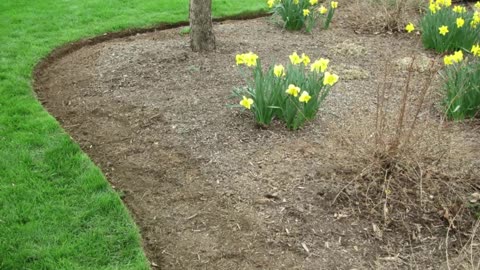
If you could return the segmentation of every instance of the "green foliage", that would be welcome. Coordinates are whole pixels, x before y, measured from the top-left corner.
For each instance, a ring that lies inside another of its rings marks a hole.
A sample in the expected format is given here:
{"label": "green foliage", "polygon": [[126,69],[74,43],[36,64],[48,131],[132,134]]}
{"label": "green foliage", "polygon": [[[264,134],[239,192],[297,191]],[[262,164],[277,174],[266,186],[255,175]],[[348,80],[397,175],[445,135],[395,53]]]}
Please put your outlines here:
{"label": "green foliage", "polygon": [[444,72],[444,76],[445,82],[443,87],[445,94],[444,103],[446,114],[450,119],[461,120],[466,118],[470,118],[478,116],[480,112],[480,59],[476,58],[472,60],[468,59],[460,63],[448,65]]}
{"label": "green foliage", "polygon": [[179,32],[180,35],[188,35],[190,33],[191,29],[189,26],[185,26],[187,27],[182,27]]}
{"label": "green foliage", "polygon": [[475,216],[479,221],[480,219],[480,202],[476,202],[478,203],[471,203],[467,204],[467,206],[470,210]]}
{"label": "green foliage", "polygon": [[[473,44],[479,41],[480,37],[480,17],[478,12],[468,10],[464,7],[458,6],[451,7],[445,4],[440,4],[445,2],[441,1],[441,3],[436,2],[432,2],[429,9],[423,17],[420,23],[422,31],[422,41],[425,48],[429,49],[433,49],[438,52],[444,52],[471,48]],[[448,32],[442,34],[441,29],[444,31],[448,30]]]}
{"label": "green foliage", "polygon": [[336,9],[338,4],[339,3],[335,2],[332,1],[328,10],[326,18],[324,22],[324,29],[328,29],[332,20]]}
{"label": "green foliage", "polygon": [[328,29],[338,4],[336,1],[332,1],[327,9],[324,5],[318,6],[318,0],[268,0],[268,4],[270,8],[273,8],[273,12],[280,17],[283,22],[283,27],[288,30],[300,30],[304,28],[309,34],[316,25],[319,19],[323,21],[323,25],[324,29]]}
{"label": "green foliage", "polygon": [[251,109],[255,117],[257,124],[263,127],[268,126],[276,118],[284,122],[289,129],[295,130],[304,125],[305,121],[314,119],[321,105],[330,92],[331,88],[338,80],[338,76],[330,73],[326,71],[328,63],[328,59],[320,59],[314,62],[310,67],[311,72],[304,71],[310,62],[310,58],[303,53],[301,57],[295,52],[290,57],[290,63],[285,67],[282,65],[277,65],[271,66],[264,70],[260,61],[255,54],[249,53],[247,54],[237,55],[237,65],[245,64],[247,68],[251,67],[252,76],[247,78],[248,86],[244,88],[237,89],[234,93],[236,96],[241,97],[240,106]]}
{"label": "green foliage", "polygon": [[[36,99],[31,87],[33,66],[55,48],[78,39],[133,27],[145,27],[164,22],[186,21],[188,17],[188,0],[115,0],[103,1],[93,0],[71,1],[38,0],[34,1],[18,0],[1,0],[0,5],[0,81],[0,269],[150,269],[149,264],[141,247],[138,229],[115,191],[111,189],[100,171],[61,128],[56,120],[47,113]],[[235,1],[213,0],[213,14],[218,17],[240,13],[254,12],[267,8],[263,0],[251,0]]]}

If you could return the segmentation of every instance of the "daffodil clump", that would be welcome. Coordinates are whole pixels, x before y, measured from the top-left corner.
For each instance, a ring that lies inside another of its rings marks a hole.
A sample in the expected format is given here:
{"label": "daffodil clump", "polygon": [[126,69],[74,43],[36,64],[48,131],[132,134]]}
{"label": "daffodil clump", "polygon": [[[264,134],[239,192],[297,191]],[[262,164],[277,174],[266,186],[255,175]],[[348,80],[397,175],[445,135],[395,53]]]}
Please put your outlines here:
{"label": "daffodil clump", "polygon": [[323,25],[324,29],[328,29],[336,9],[338,8],[338,2],[332,1],[327,5],[319,4],[319,0],[268,0],[267,3],[269,7],[273,10],[274,14],[278,15],[283,21],[283,27],[288,30],[299,30],[305,27],[306,32],[310,33],[313,28],[317,23],[319,19],[323,21]]}
{"label": "daffodil clump", "polygon": [[[465,6],[457,5],[452,5],[452,0],[430,0],[428,8],[420,23],[422,35],[422,41],[425,47],[429,49],[433,49],[439,52],[445,52],[468,48],[480,41],[480,2],[476,2],[474,10],[467,9]],[[412,32],[416,27],[410,22],[404,29],[408,32]]]}
{"label": "daffodil clump", "polygon": [[338,76],[328,71],[327,72],[330,60],[322,58],[317,59],[312,62],[309,56],[303,53],[299,55],[296,51],[289,56],[289,63],[285,66],[281,64],[276,64],[264,70],[260,60],[256,54],[250,52],[245,54],[240,54],[236,56],[236,64],[245,68],[248,72],[252,72],[253,77],[248,77],[248,86],[234,91],[234,94],[241,99],[238,105],[253,112],[256,121],[258,125],[264,127],[269,126],[274,119],[278,119],[284,122],[288,128],[293,130],[297,129],[303,125],[305,121],[313,119],[316,115],[322,103],[331,91],[332,86],[336,84],[339,79]]}
{"label": "daffodil clump", "polygon": [[474,44],[470,49],[471,57],[464,57],[464,54],[460,49],[452,54],[444,56],[444,63],[446,67],[443,73],[445,81],[444,86],[445,95],[444,102],[446,114],[450,119],[461,120],[467,118],[480,117],[480,44]]}

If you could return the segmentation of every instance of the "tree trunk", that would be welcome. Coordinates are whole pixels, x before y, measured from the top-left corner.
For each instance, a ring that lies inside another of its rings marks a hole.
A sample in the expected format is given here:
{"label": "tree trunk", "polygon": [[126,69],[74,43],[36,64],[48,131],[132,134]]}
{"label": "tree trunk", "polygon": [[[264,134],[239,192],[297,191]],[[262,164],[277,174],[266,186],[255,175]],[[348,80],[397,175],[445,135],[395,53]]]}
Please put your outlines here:
{"label": "tree trunk", "polygon": [[215,49],[215,37],[213,33],[212,27],[211,8],[212,0],[190,0],[190,8],[189,12],[190,26],[190,41],[191,49],[196,52],[201,51],[211,51]]}

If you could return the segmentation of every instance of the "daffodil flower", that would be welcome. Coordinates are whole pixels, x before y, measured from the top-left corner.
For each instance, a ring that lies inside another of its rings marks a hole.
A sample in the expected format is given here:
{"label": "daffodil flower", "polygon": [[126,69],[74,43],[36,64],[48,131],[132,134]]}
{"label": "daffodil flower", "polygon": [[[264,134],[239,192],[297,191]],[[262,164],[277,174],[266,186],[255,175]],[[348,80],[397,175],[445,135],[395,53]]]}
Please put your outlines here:
{"label": "daffodil flower", "polygon": [[324,6],[322,4],[318,10],[320,14],[326,14],[328,11],[328,9]]}
{"label": "daffodil flower", "polygon": [[452,2],[451,0],[436,0],[436,5],[441,6],[443,6],[447,7],[451,6]]}
{"label": "daffodil flower", "polygon": [[318,73],[323,72],[327,69],[329,62],[329,60],[327,59],[321,58],[317,60],[311,65],[311,69],[312,73],[314,71]]}
{"label": "daffodil flower", "polygon": [[480,56],[480,44],[475,44],[477,45],[473,45],[471,51],[474,56]]}
{"label": "daffodil flower", "polygon": [[438,28],[439,29],[439,33],[444,36],[449,32],[448,28],[449,27],[444,25]]}
{"label": "daffodil flower", "polygon": [[480,9],[480,1],[477,1],[475,5],[474,6],[475,8]]}
{"label": "daffodil flower", "polygon": [[274,71],[273,71],[275,76],[278,77],[285,76],[285,70],[283,65],[275,65],[274,67]]}
{"label": "daffodil flower", "polygon": [[304,53],[302,53],[301,60],[305,66],[309,64],[310,63],[310,59],[309,56],[308,56]]}
{"label": "daffodil flower", "polygon": [[300,103],[301,102],[308,103],[311,98],[311,97],[307,91],[303,91],[299,98]]}
{"label": "daffodil flower", "polygon": [[480,23],[480,13],[477,11],[476,10],[473,16],[473,22],[476,24]]}
{"label": "daffodil flower", "polygon": [[455,6],[454,6],[452,10],[456,13],[464,13],[466,12],[466,8],[462,6],[458,5],[457,5]]}
{"label": "daffodil flower", "polygon": [[430,10],[432,14],[434,14],[439,10],[441,9],[441,6],[437,4],[433,3],[430,3],[429,7],[429,11]]}
{"label": "daffodil flower", "polygon": [[248,67],[255,66],[256,66],[258,57],[259,56],[251,52],[248,52],[250,53],[236,55],[236,64],[239,65],[244,64],[248,66]]}
{"label": "daffodil flower", "polygon": [[244,55],[245,60],[245,64],[250,67],[252,66],[256,66],[258,57],[257,55],[251,52],[248,53]]}
{"label": "daffodil flower", "polygon": [[252,106],[254,102],[253,99],[249,98],[248,98],[245,96],[244,95],[241,101],[240,100],[240,105],[246,108],[247,109],[251,109],[251,105]]}
{"label": "daffodil flower", "polygon": [[452,65],[454,61],[453,60],[451,56],[452,55],[446,55],[443,60],[444,60],[444,64],[445,66]]}
{"label": "daffodil flower", "polygon": [[293,54],[289,56],[289,58],[292,64],[295,65],[302,63],[302,59],[300,57],[297,53],[298,52],[293,52],[295,53],[291,53]]}
{"label": "daffodil flower", "polygon": [[245,63],[245,59],[244,54],[237,54],[236,57],[236,65],[240,65]]}
{"label": "daffodil flower", "polygon": [[329,72],[325,72],[324,77],[323,83],[324,85],[328,85],[332,86],[338,81],[339,77],[336,75]]}
{"label": "daffodil flower", "polygon": [[456,21],[457,28],[460,28],[464,25],[465,21],[464,19],[460,17],[461,18],[457,18]]}
{"label": "daffodil flower", "polygon": [[308,9],[303,9],[303,16],[305,16],[305,17],[309,15],[310,14],[310,10]]}
{"label": "daffodil flower", "polygon": [[318,0],[310,0],[309,2],[312,6],[318,3]]}
{"label": "daffodil flower", "polygon": [[479,23],[480,25],[480,15],[478,11],[475,11],[474,15],[473,16],[471,23],[470,21],[470,25],[472,28],[476,28]]}
{"label": "daffodil flower", "polygon": [[338,6],[338,2],[334,1],[331,2],[331,7],[332,9],[336,9]]}
{"label": "daffodil flower", "polygon": [[444,58],[444,63],[446,66],[461,62],[463,59],[464,58],[463,53],[460,49],[458,52],[457,50],[454,54],[448,55],[447,54]]}
{"label": "daffodil flower", "polygon": [[292,84],[290,84],[285,92],[290,95],[295,96],[293,97],[297,97],[299,93],[301,90],[300,88]]}
{"label": "daffodil flower", "polygon": [[275,0],[268,0],[267,3],[268,7],[271,8],[274,6],[275,2]]}
{"label": "daffodil flower", "polygon": [[406,25],[405,30],[409,33],[410,33],[415,30],[415,28],[413,24],[411,23],[410,23]]}
{"label": "daffodil flower", "polygon": [[463,59],[463,53],[460,49],[459,51],[456,51],[452,56],[453,61],[455,61],[457,63],[461,62]]}
{"label": "daffodil flower", "polygon": [[298,5],[299,4],[299,0],[293,0],[293,3]]}

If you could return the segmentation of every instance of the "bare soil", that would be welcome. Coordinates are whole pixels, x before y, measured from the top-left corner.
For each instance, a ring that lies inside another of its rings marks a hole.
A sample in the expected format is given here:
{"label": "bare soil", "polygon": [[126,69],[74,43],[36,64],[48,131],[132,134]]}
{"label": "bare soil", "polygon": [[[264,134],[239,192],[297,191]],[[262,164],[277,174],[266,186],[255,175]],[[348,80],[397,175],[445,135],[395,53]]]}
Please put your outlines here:
{"label": "bare soil", "polygon": [[[367,140],[351,141],[351,135],[373,130],[377,84],[382,81],[386,59],[396,63],[398,80],[404,76],[402,61],[411,56],[429,60],[435,57],[421,48],[418,36],[402,34],[356,34],[346,16],[338,15],[329,31],[316,31],[311,35],[284,31],[266,18],[218,23],[214,27],[218,48],[214,53],[201,54],[190,52],[188,36],[181,36],[178,29],[139,34],[83,47],[54,61],[38,72],[35,87],[40,100],[103,171],[132,213],[141,230],[144,247],[153,268],[172,269],[436,269],[446,266],[446,252],[454,260],[469,237],[469,231],[454,231],[444,211],[450,206],[440,204],[434,197],[448,196],[450,180],[463,187],[453,201],[458,203],[480,188],[474,178],[480,159],[480,138],[476,124],[443,123],[435,106],[438,100],[433,96],[423,117],[429,126],[441,126],[450,139],[441,143],[443,162],[425,161],[447,171],[442,181],[448,189],[425,195],[425,205],[418,211],[414,206],[389,210],[404,218],[382,222],[368,205],[349,196],[375,182],[351,183],[368,164],[351,149],[368,144]],[[304,52],[314,58],[331,58],[331,68],[342,77],[316,119],[297,132],[288,131],[279,122],[266,129],[257,129],[250,112],[225,106],[239,101],[230,98],[232,89],[246,84],[234,62],[235,55],[249,51],[257,53],[265,63],[286,63],[292,51]],[[462,220],[467,229],[474,221],[472,216],[464,213]],[[390,93],[392,106],[396,106],[401,93]],[[435,149],[435,140],[425,143]],[[460,156],[460,162],[447,163]]]}

